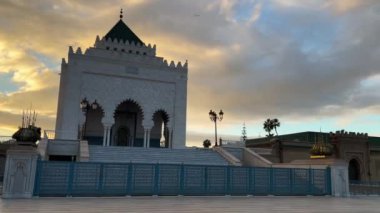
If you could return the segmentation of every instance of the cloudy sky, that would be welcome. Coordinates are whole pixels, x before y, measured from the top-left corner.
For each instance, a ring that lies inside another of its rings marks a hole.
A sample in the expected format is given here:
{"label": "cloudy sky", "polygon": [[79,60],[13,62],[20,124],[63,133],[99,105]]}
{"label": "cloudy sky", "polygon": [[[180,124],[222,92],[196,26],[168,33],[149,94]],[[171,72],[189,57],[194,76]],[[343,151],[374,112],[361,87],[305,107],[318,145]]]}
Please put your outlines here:
{"label": "cloudy sky", "polygon": [[223,109],[225,116],[218,129],[222,138],[234,140],[240,138],[242,126],[245,121],[248,138],[263,136],[262,122],[267,118],[277,118],[281,121],[280,134],[304,131],[333,131],[344,129],[348,131],[364,132],[380,137],[380,1],[376,0],[178,0],[146,0],[80,1],[58,0],[54,1],[24,0],[1,0],[0,5],[0,135],[11,135],[20,123],[22,110],[32,107],[40,114],[37,123],[45,129],[54,129],[61,58],[67,57],[68,45],[85,48],[93,45],[96,35],[104,36],[117,21],[121,6],[125,12],[124,20],[145,43],[157,44],[158,55],[174,61],[189,61],[188,97],[188,145],[201,145],[205,138],[213,139],[213,124],[208,117],[209,110]]}

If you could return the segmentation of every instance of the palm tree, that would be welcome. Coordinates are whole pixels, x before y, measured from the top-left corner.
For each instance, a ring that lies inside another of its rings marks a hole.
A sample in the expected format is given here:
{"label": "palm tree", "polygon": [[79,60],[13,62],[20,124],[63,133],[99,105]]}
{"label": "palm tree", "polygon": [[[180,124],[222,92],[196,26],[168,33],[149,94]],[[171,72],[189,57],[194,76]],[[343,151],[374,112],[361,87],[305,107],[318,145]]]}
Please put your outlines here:
{"label": "palm tree", "polygon": [[277,127],[280,127],[280,123],[278,119],[276,118],[271,120],[272,124],[272,128],[273,127],[275,131],[277,136],[278,136]]}
{"label": "palm tree", "polygon": [[278,135],[277,128],[280,127],[280,123],[278,119],[277,118],[271,119],[268,118],[268,119],[264,121],[263,127],[266,132],[268,132],[268,133],[267,137],[271,137],[274,135],[270,133],[274,129],[276,133],[277,137]]}
{"label": "palm tree", "polygon": [[272,123],[271,119],[268,118],[268,119],[264,121],[263,127],[266,132],[268,133],[267,137],[272,137],[273,135],[274,134],[271,134],[271,132],[273,129]]}
{"label": "palm tree", "polygon": [[204,148],[209,148],[211,145],[211,143],[209,139],[207,139],[203,141],[203,144]]}

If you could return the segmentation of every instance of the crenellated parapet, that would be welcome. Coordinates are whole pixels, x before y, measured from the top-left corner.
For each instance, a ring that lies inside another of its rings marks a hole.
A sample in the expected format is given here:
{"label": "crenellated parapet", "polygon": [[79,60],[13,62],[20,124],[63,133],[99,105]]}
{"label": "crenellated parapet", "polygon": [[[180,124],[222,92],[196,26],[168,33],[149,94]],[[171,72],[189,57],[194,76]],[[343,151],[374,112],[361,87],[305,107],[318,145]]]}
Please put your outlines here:
{"label": "crenellated parapet", "polygon": [[127,41],[119,40],[115,38],[116,39],[107,38],[107,40],[104,36],[101,40],[97,35],[96,40],[94,46],[95,48],[109,50],[114,51],[118,51],[124,53],[140,55],[147,56],[156,56],[156,47],[155,43],[154,45],[149,44],[147,45],[139,43]]}
{"label": "crenellated parapet", "polygon": [[[146,65],[158,68],[167,70],[187,72],[188,68],[188,64],[187,60],[183,65],[181,62],[174,63],[176,62],[172,61],[169,62],[162,57],[156,57],[156,44],[152,45],[150,44],[146,45],[144,44],[142,45],[138,43],[114,39],[108,38],[107,40],[104,36],[101,40],[97,35],[94,46],[87,49],[83,52],[80,46],[75,50],[71,45],[69,48],[69,53],[68,51],[69,58],[74,55],[82,55],[121,60],[137,62]],[[62,62],[64,62],[64,58]]]}
{"label": "crenellated parapet", "polygon": [[336,133],[330,132],[330,136],[342,137],[349,138],[364,139],[368,139],[368,133],[351,132],[348,132],[344,130],[342,130],[338,131],[334,132]]}
{"label": "crenellated parapet", "polygon": [[61,64],[63,65],[67,65],[66,59],[64,58],[62,58]]}

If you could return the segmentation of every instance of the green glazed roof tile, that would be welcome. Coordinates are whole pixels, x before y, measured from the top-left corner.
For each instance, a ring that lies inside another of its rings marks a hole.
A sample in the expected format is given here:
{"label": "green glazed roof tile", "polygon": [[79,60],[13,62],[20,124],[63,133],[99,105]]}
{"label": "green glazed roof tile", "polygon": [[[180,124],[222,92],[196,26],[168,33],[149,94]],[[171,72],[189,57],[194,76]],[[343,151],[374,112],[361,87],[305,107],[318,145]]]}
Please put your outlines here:
{"label": "green glazed roof tile", "polygon": [[121,40],[124,42],[128,41],[130,42],[134,42],[137,44],[143,45],[144,43],[122,20],[119,20],[116,24],[105,36],[106,39],[111,38],[113,41],[115,38],[120,41]]}

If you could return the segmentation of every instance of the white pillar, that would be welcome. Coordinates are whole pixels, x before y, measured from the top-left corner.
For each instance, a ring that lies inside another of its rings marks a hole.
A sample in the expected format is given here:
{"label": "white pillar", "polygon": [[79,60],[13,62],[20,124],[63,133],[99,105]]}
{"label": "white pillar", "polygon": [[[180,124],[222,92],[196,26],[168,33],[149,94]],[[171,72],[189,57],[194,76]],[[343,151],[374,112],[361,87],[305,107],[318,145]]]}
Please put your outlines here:
{"label": "white pillar", "polygon": [[33,198],[33,190],[34,189],[37,166],[37,162],[39,155],[37,149],[33,147],[23,146],[19,146],[8,149],[7,154],[4,175],[3,189],[2,198]]}
{"label": "white pillar", "polygon": [[330,165],[331,171],[331,192],[332,196],[339,197],[350,197],[349,186],[348,165],[346,161],[340,160],[336,160],[334,164]]}
{"label": "white pillar", "polygon": [[144,143],[143,147],[148,148],[150,147],[150,133],[152,126],[153,125],[145,125],[143,126],[144,130]]}
{"label": "white pillar", "polygon": [[[144,119],[143,123],[144,133],[144,145],[145,143],[144,147],[149,148],[150,144],[150,134],[151,128],[152,128],[154,124],[152,120],[153,119]],[[147,112],[147,114],[151,114],[149,113]]]}
{"label": "white pillar", "polygon": [[103,146],[106,146],[107,138],[107,132],[108,134],[107,129],[108,129],[105,125],[104,127],[103,142]]}
{"label": "white pillar", "polygon": [[144,138],[143,147],[146,148],[147,148],[147,133],[148,129],[144,128]]}
{"label": "white pillar", "polygon": [[85,131],[84,133],[85,129],[86,115],[85,113],[81,113],[81,116],[79,118],[79,138],[77,139],[82,139],[85,135]]}
{"label": "white pillar", "polygon": [[148,129],[147,132],[147,147],[150,148],[150,133],[151,129]]}
{"label": "white pillar", "polygon": [[107,129],[107,135],[106,133],[107,137],[105,138],[107,138],[106,142],[107,146],[110,146],[110,141],[111,135],[110,137],[111,126],[108,126]]}
{"label": "white pillar", "polygon": [[170,148],[171,150],[172,146],[172,140],[171,142],[172,138],[172,131],[169,127],[168,129],[168,148]]}
{"label": "white pillar", "polygon": [[111,128],[113,125],[113,123],[108,122],[104,122],[103,125],[104,132],[103,133],[103,146],[109,146],[110,142],[110,132]]}

